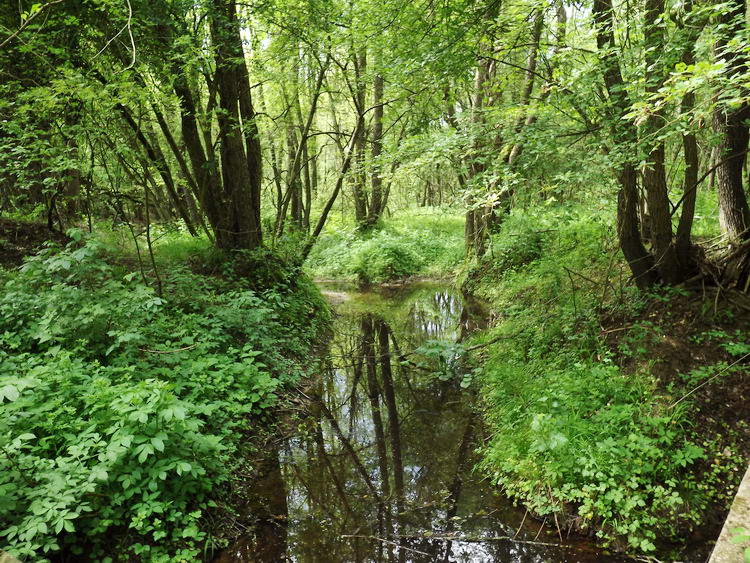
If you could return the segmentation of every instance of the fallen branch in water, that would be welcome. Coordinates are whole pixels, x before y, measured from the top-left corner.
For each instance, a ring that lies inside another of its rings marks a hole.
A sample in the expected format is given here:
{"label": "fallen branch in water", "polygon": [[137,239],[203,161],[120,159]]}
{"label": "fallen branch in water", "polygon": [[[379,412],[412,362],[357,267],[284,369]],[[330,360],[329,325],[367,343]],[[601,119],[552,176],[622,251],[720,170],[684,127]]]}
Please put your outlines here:
{"label": "fallen branch in water", "polygon": [[529,540],[523,540],[515,539],[510,536],[471,536],[449,535],[433,535],[429,536],[397,536],[398,538],[403,539],[435,540],[444,541],[454,541],[470,543],[492,542],[503,541],[507,541],[518,544],[534,545],[541,546],[581,550],[582,548],[575,546],[558,543]]}
{"label": "fallen branch in water", "polygon": [[341,535],[340,538],[353,538],[370,539],[378,541],[384,543],[392,545],[399,549],[415,553],[429,557],[432,555],[415,549],[400,545],[395,542],[382,538],[376,536],[368,535]]}

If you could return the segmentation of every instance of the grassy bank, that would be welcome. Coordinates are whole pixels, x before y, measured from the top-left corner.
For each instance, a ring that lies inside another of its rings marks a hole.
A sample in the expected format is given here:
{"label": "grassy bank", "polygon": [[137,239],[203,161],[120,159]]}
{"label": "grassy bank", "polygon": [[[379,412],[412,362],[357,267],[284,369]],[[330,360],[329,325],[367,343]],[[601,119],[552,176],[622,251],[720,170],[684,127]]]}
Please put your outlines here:
{"label": "grassy bank", "polygon": [[475,359],[480,368],[479,382],[492,438],[484,450],[483,468],[499,487],[564,533],[569,528],[597,535],[604,542],[637,554],[675,548],[690,541],[693,531],[719,522],[742,472],[749,445],[745,437],[748,419],[742,405],[748,390],[746,317],[716,295],[678,289],[641,294],[633,290],[618,251],[611,223],[600,216],[571,207],[537,212],[514,212],[495,235],[488,256],[464,275],[464,287],[490,303],[499,316],[494,327],[476,338],[483,346]]}
{"label": "grassy bank", "polygon": [[78,233],[65,250],[46,249],[19,268],[0,270],[0,401],[3,414],[0,423],[0,535],[5,548],[18,557],[34,560],[62,551],[70,557],[98,558],[117,553],[122,558],[152,561],[199,560],[221,545],[220,529],[225,514],[232,513],[233,475],[254,447],[248,436],[275,403],[280,390],[300,379],[313,342],[327,323],[327,309],[314,285],[305,277],[290,273],[282,262],[266,252],[228,258],[208,253],[194,259],[191,269],[176,259],[187,251],[166,245],[156,259],[160,276],[138,260],[96,240],[85,240]]}
{"label": "grassy bank", "polygon": [[369,233],[358,233],[354,225],[348,222],[331,222],[306,261],[306,268],[315,278],[377,283],[399,280],[412,277],[450,277],[460,266],[464,257],[463,241],[464,217],[451,209],[420,207],[396,213],[384,221],[382,227]]}

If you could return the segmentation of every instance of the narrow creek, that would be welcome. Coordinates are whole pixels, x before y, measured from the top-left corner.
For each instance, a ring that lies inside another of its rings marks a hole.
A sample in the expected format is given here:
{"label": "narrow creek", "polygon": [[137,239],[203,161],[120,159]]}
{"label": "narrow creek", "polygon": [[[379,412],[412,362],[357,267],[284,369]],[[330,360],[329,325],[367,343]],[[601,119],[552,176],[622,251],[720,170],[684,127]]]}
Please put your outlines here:
{"label": "narrow creek", "polygon": [[462,387],[460,376],[428,366],[411,353],[422,345],[450,360],[450,346],[486,322],[479,306],[466,301],[446,284],[418,283],[395,289],[359,292],[331,285],[320,286],[337,313],[324,372],[304,390],[305,398],[287,436],[271,445],[249,509],[261,517],[249,533],[217,557],[217,563],[260,561],[329,562],[348,561],[455,562],[586,562],[623,561],[547,522],[544,526],[505,499],[473,469],[478,460],[475,451],[486,434],[475,412],[476,402],[471,386]]}

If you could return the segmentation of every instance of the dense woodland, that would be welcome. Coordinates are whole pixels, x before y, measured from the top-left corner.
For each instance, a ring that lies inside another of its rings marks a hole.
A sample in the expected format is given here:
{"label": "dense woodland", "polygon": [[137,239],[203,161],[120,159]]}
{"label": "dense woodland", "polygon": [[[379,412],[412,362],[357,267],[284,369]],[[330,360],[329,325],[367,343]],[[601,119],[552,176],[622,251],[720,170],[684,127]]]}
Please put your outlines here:
{"label": "dense woodland", "polygon": [[[0,499],[0,548],[23,561],[210,561],[240,535],[239,491],[251,481],[261,440],[322,371],[335,316],[312,280],[343,280],[364,289],[430,277],[449,281],[491,310],[486,328],[402,350],[403,335],[387,326],[392,311],[361,322],[358,344],[341,351],[369,369],[363,379],[381,448],[375,484],[363,469],[335,487],[345,497],[348,480],[362,479],[379,505],[376,536],[396,546],[396,533],[385,529],[404,512],[402,455],[388,452],[399,434],[393,388],[404,365],[416,371],[422,391],[444,383],[471,390],[486,438],[477,445],[479,472],[537,521],[554,522],[555,538],[573,534],[623,554],[679,558],[680,549],[715,538],[750,454],[748,407],[750,248],[747,157],[750,137],[750,40],[745,1],[418,0],[13,0],[0,4]],[[404,561],[406,547],[378,556]]]}

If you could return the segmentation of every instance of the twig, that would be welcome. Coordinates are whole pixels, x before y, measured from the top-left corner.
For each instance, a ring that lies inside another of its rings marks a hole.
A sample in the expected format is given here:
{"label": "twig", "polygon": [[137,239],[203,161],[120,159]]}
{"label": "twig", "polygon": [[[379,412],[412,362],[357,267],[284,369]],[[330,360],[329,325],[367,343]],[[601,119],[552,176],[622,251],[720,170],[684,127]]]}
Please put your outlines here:
{"label": "twig", "polygon": [[607,334],[621,331],[626,330],[633,328],[634,325],[630,325],[626,326],[612,329],[604,330],[601,331],[601,334]]}
{"label": "twig", "polygon": [[20,27],[0,44],[0,48],[2,48],[8,43],[21,33],[35,18],[49,7],[53,5],[58,4],[64,0],[52,0],[42,6],[25,20]]}
{"label": "twig", "polygon": [[536,541],[541,533],[546,523],[547,518],[545,517],[543,521],[537,534],[534,539]]}
{"label": "twig", "polygon": [[95,59],[108,48],[110,44],[115,41],[127,28],[130,40],[132,56],[130,64],[119,72],[123,72],[131,68],[135,65],[136,53],[136,49],[131,25],[133,12],[130,0],[125,0],[128,7],[128,19],[124,26],[112,37],[106,43],[94,56],[91,60]]}
{"label": "twig", "polygon": [[568,273],[569,276],[574,275],[581,278],[586,281],[594,285],[594,286],[598,286],[603,285],[603,283],[592,279],[580,273],[570,269],[566,266],[562,266],[564,270]]}
{"label": "twig", "polygon": [[477,344],[466,348],[465,349],[466,352],[470,352],[485,347],[503,340],[511,339],[521,334],[522,331],[521,331],[508,335],[500,335],[493,338],[486,342]]}
{"label": "twig", "polygon": [[139,348],[140,351],[149,353],[160,354],[169,354],[181,352],[190,350],[196,347],[198,343],[174,350],[155,350],[143,348]]}
{"label": "twig", "polygon": [[522,520],[516,532],[513,537],[514,540],[520,532],[523,527],[523,525],[528,514],[528,507],[525,512]]}
{"label": "twig", "polygon": [[750,356],[750,352],[741,357],[731,364],[730,364],[710,378],[699,385],[693,389],[683,396],[673,404],[669,406],[670,409],[674,407],[689,396],[718,377],[729,369]]}
{"label": "twig", "polygon": [[472,543],[508,541],[514,543],[528,545],[533,545],[553,547],[569,549],[582,549],[576,546],[557,543],[532,540],[519,540],[509,536],[472,536],[450,535],[431,535],[427,536],[398,536],[396,537],[407,539],[426,539],[444,541],[454,541]]}
{"label": "twig", "polygon": [[430,554],[411,548],[406,547],[389,540],[375,536],[369,535],[341,535],[340,538],[353,538],[370,539],[395,546],[396,548],[411,552],[430,557]]}
{"label": "twig", "polygon": [[554,515],[554,518],[557,529],[559,538],[561,542],[563,541],[562,534],[560,528],[559,523],[556,512]]}

